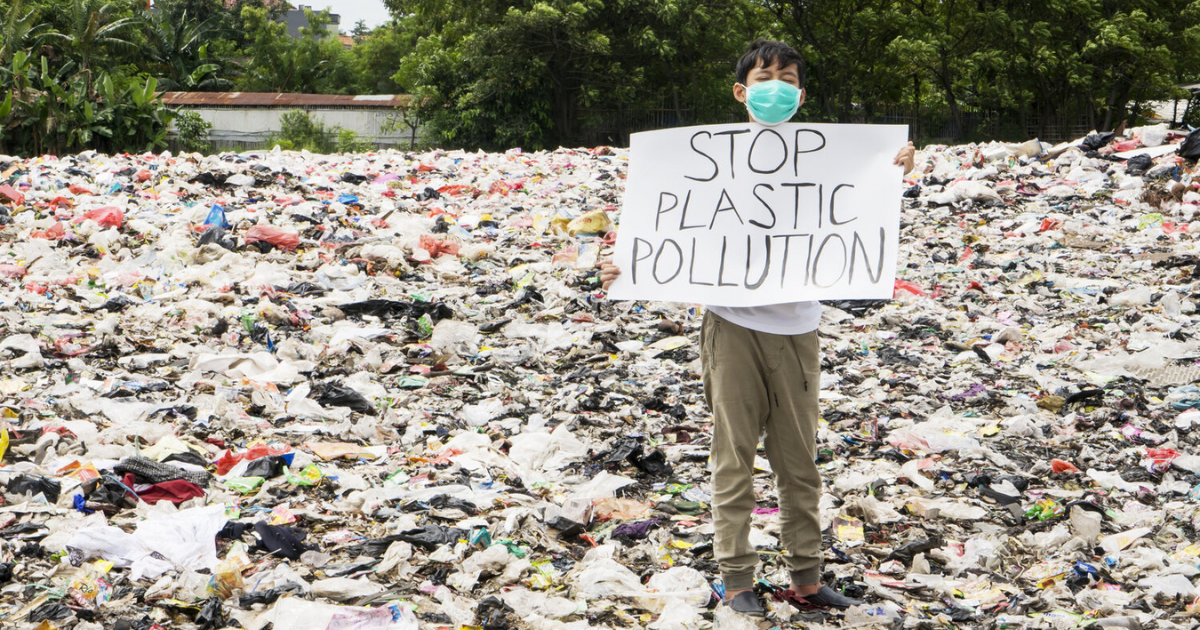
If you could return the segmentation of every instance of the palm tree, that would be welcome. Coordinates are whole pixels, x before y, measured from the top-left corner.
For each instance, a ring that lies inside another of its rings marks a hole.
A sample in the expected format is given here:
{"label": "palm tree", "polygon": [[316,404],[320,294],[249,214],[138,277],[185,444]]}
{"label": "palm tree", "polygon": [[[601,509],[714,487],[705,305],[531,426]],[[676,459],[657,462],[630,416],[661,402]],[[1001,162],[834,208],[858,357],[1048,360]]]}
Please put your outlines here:
{"label": "palm tree", "polygon": [[40,20],[40,10],[36,7],[30,9],[22,15],[22,0],[14,0],[0,22],[0,67],[7,67],[13,59],[15,52],[26,50],[37,47],[50,30],[49,24]]}
{"label": "palm tree", "polygon": [[93,93],[93,78],[91,69],[94,62],[101,60],[110,52],[128,52],[136,50],[136,45],[124,37],[126,31],[138,22],[134,17],[120,17],[121,5],[105,0],[72,0],[67,10],[66,31],[47,34],[62,41],[66,50],[78,64],[80,74],[85,76],[88,95]]}
{"label": "palm tree", "polygon": [[186,9],[174,20],[163,12],[156,12],[142,19],[146,40],[142,48],[144,56],[155,66],[156,74],[164,91],[179,90],[197,90],[206,91],[232,88],[232,82],[219,76],[222,69],[221,65],[209,60],[207,49],[208,42],[215,38],[220,23],[219,16],[213,16],[198,24],[190,21]]}

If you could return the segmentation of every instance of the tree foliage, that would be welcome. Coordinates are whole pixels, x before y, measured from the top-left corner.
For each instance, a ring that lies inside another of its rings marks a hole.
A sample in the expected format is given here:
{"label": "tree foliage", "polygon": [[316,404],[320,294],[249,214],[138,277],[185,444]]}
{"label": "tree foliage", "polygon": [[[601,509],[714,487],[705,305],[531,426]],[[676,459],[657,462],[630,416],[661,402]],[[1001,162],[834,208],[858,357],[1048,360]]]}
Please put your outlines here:
{"label": "tree foliage", "polygon": [[411,20],[426,26],[411,52],[403,60],[394,80],[409,87],[422,104],[423,116],[447,142],[465,146],[501,147],[518,145],[533,148],[571,143],[609,133],[608,141],[620,141],[623,121],[657,114],[671,124],[696,121],[729,113],[728,73],[743,45],[770,24],[754,3],[742,1],[668,0],[530,0],[523,2],[447,2],[440,0],[387,0],[398,21]]}
{"label": "tree foliage", "polygon": [[851,0],[763,0],[785,31],[800,47],[813,66],[811,92],[819,101],[821,116],[833,120],[854,120],[875,105],[901,103],[947,113],[954,135],[969,135],[966,112],[989,112],[1029,123],[1023,127],[1046,128],[1072,120],[1084,120],[1094,128],[1109,129],[1135,114],[1141,103],[1180,96],[1177,84],[1196,79],[1200,69],[1200,3],[1193,0]]}
{"label": "tree foliage", "polygon": [[244,6],[241,13],[246,40],[245,52],[251,59],[238,83],[239,90],[246,91],[295,92],[300,93],[345,93],[354,87],[350,61],[341,44],[328,28],[329,12],[315,13],[306,8],[305,12],[309,26],[301,29],[301,38],[293,39],[288,33],[286,23],[275,21],[264,7]]}
{"label": "tree foliage", "polygon": [[[912,122],[921,133],[946,139],[1060,137],[1092,128],[1107,130],[1126,120],[1134,123],[1150,102],[1184,95],[1176,86],[1200,80],[1200,0],[509,0],[385,0],[392,20],[377,29],[355,24],[352,49],[343,48],[324,13],[308,13],[309,25],[297,39],[289,35],[282,13],[286,4],[261,0],[158,0],[150,11],[143,0],[0,0],[0,147],[23,152],[101,147],[123,150],[154,141],[164,118],[120,110],[107,98],[144,88],[152,78],[159,90],[214,91],[275,91],[338,94],[410,94],[414,106],[396,114],[407,129],[443,146],[496,149],[627,142],[629,132],[669,126],[742,120],[746,114],[730,95],[735,60],[748,42],[763,35],[795,44],[809,63],[808,99],[799,116],[807,120]],[[112,126],[126,113],[150,127],[133,137]]]}

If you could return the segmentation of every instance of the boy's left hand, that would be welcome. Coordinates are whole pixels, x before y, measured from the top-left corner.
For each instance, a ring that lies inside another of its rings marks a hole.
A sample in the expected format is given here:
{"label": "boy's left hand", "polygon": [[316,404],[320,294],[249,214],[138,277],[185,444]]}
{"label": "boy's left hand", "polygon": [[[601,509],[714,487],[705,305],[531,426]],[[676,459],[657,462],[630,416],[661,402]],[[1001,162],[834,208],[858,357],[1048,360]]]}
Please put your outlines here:
{"label": "boy's left hand", "polygon": [[915,145],[910,141],[906,146],[902,147],[894,158],[893,163],[903,167],[905,176],[913,170],[915,162]]}

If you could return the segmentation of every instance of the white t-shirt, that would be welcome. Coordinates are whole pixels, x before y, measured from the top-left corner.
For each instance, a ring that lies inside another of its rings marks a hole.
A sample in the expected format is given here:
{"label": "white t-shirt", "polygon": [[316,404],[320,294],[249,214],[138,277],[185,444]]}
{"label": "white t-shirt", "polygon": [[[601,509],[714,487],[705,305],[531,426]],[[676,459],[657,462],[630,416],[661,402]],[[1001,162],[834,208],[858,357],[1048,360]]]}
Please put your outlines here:
{"label": "white t-shirt", "polygon": [[707,306],[706,308],[727,321],[749,329],[770,334],[785,335],[807,334],[818,328],[822,313],[822,306],[817,300],[752,307]]}

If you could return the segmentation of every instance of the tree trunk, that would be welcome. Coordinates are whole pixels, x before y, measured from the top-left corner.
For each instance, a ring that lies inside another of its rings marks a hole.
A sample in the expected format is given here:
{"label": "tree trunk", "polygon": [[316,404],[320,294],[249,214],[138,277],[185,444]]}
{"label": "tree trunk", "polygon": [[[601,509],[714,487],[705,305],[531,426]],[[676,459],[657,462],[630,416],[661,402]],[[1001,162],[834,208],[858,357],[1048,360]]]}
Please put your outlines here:
{"label": "tree trunk", "polygon": [[940,62],[941,70],[938,74],[940,79],[948,106],[950,110],[952,127],[952,134],[955,139],[960,139],[963,135],[962,117],[956,95],[954,93],[945,53],[940,54]]}
{"label": "tree trunk", "polygon": [[1115,105],[1117,98],[1119,89],[1119,85],[1114,85],[1110,91],[1110,94],[1106,104],[1106,110],[1103,124],[1100,129],[1105,131],[1111,129]]}

